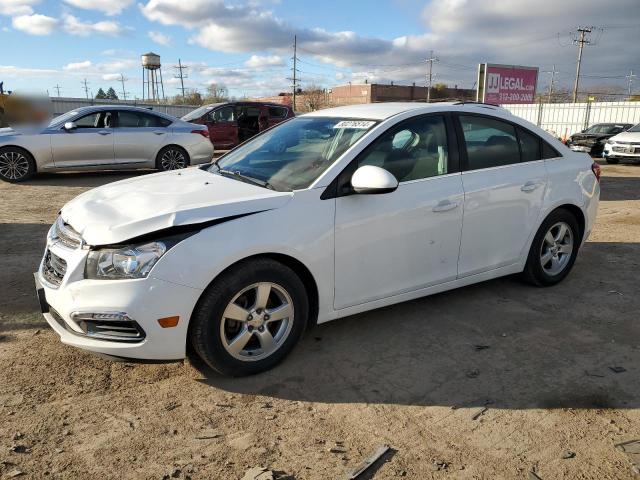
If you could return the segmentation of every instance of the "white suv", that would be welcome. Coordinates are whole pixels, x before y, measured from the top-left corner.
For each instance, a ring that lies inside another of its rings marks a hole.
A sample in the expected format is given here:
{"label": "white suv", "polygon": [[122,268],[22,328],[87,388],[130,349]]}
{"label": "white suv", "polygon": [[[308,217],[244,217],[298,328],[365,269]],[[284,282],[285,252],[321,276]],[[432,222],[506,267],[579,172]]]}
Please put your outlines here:
{"label": "white suv", "polygon": [[246,375],[269,369],[289,353],[309,325],[518,272],[536,286],[556,285],[569,273],[579,249],[593,228],[599,197],[599,169],[586,154],[573,152],[547,133],[497,107],[479,104],[384,103],[328,109],[294,118],[263,133],[222,157],[217,164],[123,180],[88,191],[65,205],[49,233],[46,250],[35,279],[44,316],[65,343],[110,356],[169,360],[185,358],[188,342],[203,360],[224,375]]}

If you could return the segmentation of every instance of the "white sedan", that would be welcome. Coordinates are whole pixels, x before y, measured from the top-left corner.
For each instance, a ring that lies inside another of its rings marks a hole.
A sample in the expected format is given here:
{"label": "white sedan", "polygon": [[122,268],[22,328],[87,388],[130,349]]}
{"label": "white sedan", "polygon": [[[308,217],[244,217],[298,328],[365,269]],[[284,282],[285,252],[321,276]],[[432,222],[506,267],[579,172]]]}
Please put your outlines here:
{"label": "white sedan", "polygon": [[207,166],[123,180],[88,191],[65,205],[49,233],[46,250],[35,279],[44,316],[65,344],[116,357],[169,360],[185,358],[188,342],[205,362],[224,375],[246,375],[270,369],[290,352],[308,326],[517,272],[536,286],[555,285],[569,274],[580,248],[593,229],[599,197],[599,168],[586,154],[572,152],[549,134],[495,106],[457,103],[421,104],[386,103],[333,108],[297,117],[263,133]]}

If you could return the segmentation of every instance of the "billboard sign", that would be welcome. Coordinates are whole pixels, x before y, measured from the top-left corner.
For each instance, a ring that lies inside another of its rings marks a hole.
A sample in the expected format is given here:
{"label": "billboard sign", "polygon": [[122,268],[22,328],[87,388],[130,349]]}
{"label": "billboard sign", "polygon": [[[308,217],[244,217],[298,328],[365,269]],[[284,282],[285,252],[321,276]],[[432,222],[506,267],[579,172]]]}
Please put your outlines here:
{"label": "billboard sign", "polygon": [[478,72],[477,93],[477,101],[481,101],[487,103],[500,104],[534,103],[536,91],[538,72],[538,67],[532,67],[490,64],[479,64]]}

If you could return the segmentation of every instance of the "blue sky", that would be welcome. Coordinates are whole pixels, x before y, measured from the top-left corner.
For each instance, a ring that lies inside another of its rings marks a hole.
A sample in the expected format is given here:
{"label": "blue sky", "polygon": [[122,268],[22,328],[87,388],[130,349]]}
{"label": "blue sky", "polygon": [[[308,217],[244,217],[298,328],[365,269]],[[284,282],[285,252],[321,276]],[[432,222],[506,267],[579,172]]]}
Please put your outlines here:
{"label": "blue sky", "polygon": [[129,98],[142,96],[140,54],[151,50],[162,56],[166,95],[178,94],[173,67],[179,58],[189,67],[186,87],[204,91],[210,83],[225,84],[232,95],[240,97],[272,94],[289,89],[291,46],[294,34],[298,36],[302,86],[317,85],[327,87],[348,82],[388,82],[425,84],[426,59],[432,49],[439,60],[434,66],[437,82],[472,88],[478,61],[540,66],[539,87],[545,89],[553,64],[558,71],[556,86],[570,86],[575,68],[576,49],[571,43],[571,32],[580,25],[594,25],[593,44],[585,49],[584,88],[625,88],[630,69],[640,74],[640,11],[635,0],[617,0],[615,9],[608,2],[583,0],[495,0],[490,3],[477,0],[447,0],[429,1],[407,0],[358,1],[188,0],[0,0],[0,78],[10,90],[56,94],[55,86],[59,84],[61,96],[84,96],[82,81],[86,78],[92,92],[112,86],[120,93],[120,74],[124,75]]}

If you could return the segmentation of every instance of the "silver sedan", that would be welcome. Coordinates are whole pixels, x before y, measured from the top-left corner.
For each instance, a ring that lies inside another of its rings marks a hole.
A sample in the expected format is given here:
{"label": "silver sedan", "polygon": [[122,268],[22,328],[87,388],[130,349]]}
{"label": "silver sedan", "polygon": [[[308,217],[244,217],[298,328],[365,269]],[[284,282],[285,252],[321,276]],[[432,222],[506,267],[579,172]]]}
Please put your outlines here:
{"label": "silver sedan", "polygon": [[0,179],[10,182],[24,181],[38,172],[53,171],[148,168],[155,168],[162,171],[183,168],[189,165],[210,162],[213,156],[213,147],[206,127],[190,123],[168,115],[137,107],[113,106],[95,106],[79,108],[57,117],[47,127],[32,127],[28,129],[0,129]]}

